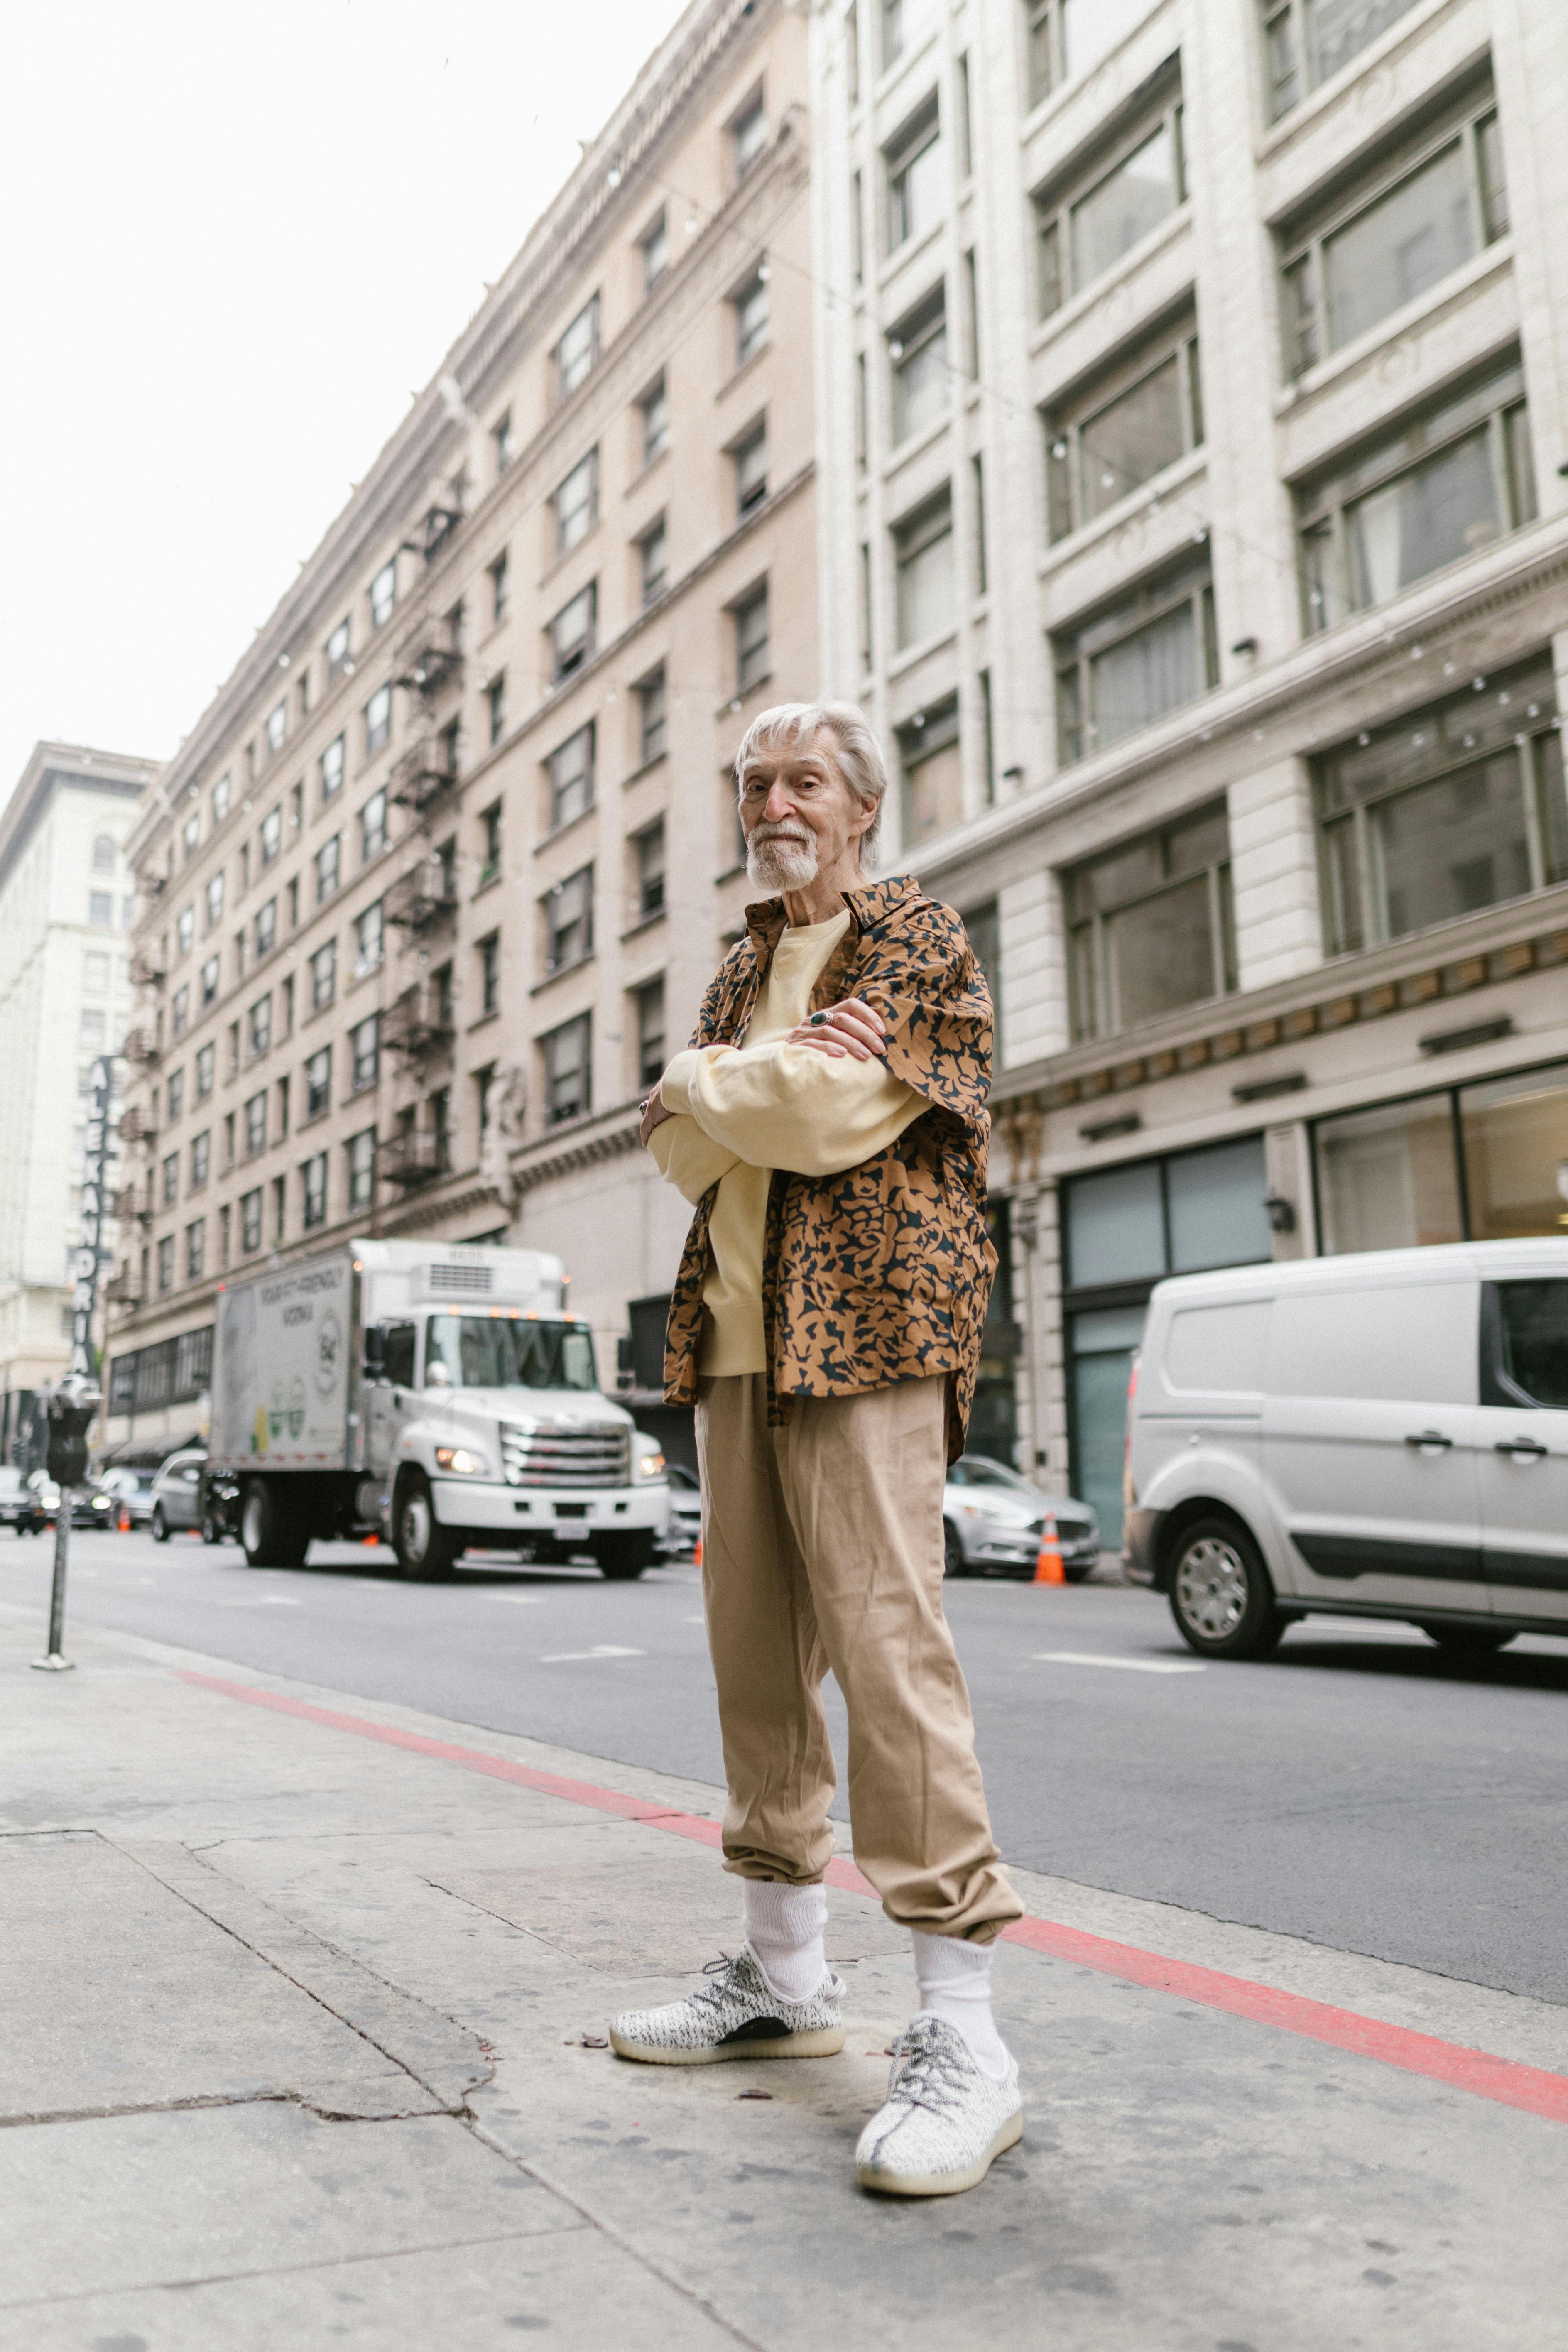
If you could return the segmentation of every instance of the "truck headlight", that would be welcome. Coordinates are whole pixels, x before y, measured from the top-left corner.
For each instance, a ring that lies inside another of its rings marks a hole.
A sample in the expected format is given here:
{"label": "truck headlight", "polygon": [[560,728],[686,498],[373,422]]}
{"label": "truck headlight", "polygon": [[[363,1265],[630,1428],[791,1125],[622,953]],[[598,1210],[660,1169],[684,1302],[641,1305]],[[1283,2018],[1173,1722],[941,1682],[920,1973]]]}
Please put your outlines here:
{"label": "truck headlight", "polygon": [[436,1464],[440,1470],[457,1475],[486,1475],[488,1466],[483,1457],[468,1449],[458,1447],[437,1446],[435,1450]]}
{"label": "truck headlight", "polygon": [[638,1455],[637,1463],[636,1475],[638,1480],[652,1480],[663,1477],[666,1470],[666,1459],[662,1453],[656,1452]]}

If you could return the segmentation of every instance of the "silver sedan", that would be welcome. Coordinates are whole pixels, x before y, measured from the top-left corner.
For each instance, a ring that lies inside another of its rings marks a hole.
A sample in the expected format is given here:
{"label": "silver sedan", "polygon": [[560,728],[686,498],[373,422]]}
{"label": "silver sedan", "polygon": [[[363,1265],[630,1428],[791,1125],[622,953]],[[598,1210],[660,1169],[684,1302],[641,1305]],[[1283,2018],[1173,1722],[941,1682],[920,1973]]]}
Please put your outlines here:
{"label": "silver sedan", "polygon": [[1070,1496],[1047,1495],[1006,1465],[984,1456],[967,1454],[950,1467],[943,1499],[945,1571],[948,1576],[1032,1574],[1037,1564],[1047,1513],[1054,1514],[1068,1581],[1083,1581],[1097,1563],[1100,1543],[1094,1510]]}

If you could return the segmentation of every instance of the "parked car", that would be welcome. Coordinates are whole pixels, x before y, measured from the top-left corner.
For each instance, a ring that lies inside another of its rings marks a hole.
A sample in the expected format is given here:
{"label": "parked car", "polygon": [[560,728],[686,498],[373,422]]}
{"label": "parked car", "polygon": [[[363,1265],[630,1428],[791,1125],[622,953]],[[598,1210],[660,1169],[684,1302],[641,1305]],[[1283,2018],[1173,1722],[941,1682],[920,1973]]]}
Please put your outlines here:
{"label": "parked car", "polygon": [[201,1485],[206,1457],[204,1451],[190,1449],[174,1454],[160,1466],[153,1485],[150,1520],[154,1539],[164,1543],[175,1530],[196,1529],[200,1527]]}
{"label": "parked car", "polygon": [[1526,1630],[1568,1636],[1568,1239],[1544,1238],[1348,1255],[1181,1277],[1155,1286],[1129,1411],[1127,1559],[1131,1578],[1166,1592],[1181,1636],[1204,1656],[1263,1656],[1290,1622],[1310,1613],[1409,1621],[1455,1654],[1487,1654]]}
{"label": "parked car", "polygon": [[25,1484],[34,1499],[34,1509],[42,1516],[44,1525],[51,1527],[57,1523],[59,1503],[59,1489],[45,1469],[41,1468],[30,1473]]}
{"label": "parked car", "polygon": [[1048,1513],[1055,1517],[1067,1580],[1077,1583],[1087,1578],[1098,1561],[1100,1547],[1098,1522],[1091,1507],[1071,1497],[1047,1495],[1009,1466],[980,1454],[965,1454],[949,1467],[943,1498],[945,1573],[950,1576],[1034,1574]]}
{"label": "parked car", "polygon": [[72,1490],[71,1506],[71,1524],[74,1528],[113,1528],[117,1518],[116,1499],[100,1481],[90,1481]]}
{"label": "parked car", "polygon": [[144,1528],[152,1517],[153,1492],[156,1473],[153,1469],[114,1465],[106,1471],[100,1482],[100,1490],[110,1498],[112,1508],[109,1523],[117,1526],[122,1513],[129,1517],[132,1529]]}
{"label": "parked car", "polygon": [[669,1515],[664,1548],[671,1556],[687,1557],[695,1550],[700,1533],[701,1500],[700,1483],[695,1473],[678,1464],[667,1462],[666,1474],[669,1487]]}
{"label": "parked car", "polygon": [[0,1465],[0,1527],[11,1527],[18,1536],[39,1534],[47,1523],[47,1517],[37,1496],[17,1466]]}

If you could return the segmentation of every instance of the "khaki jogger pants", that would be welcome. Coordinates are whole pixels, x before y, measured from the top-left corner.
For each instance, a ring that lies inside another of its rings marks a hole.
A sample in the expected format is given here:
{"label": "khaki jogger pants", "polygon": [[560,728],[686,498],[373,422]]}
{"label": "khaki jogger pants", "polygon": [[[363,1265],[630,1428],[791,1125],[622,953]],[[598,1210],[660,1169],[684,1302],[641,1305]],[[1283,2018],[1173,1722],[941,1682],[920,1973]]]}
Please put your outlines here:
{"label": "khaki jogger pants", "polygon": [[826,1811],[837,1784],[820,1686],[830,1667],[847,1702],[849,1726],[848,1790],[856,1859],[895,1921],[931,1932],[987,1941],[1020,1913],[991,1833],[966,1688],[942,1609],[945,1394],[941,1376],[833,1400],[794,1399],[784,1425],[769,1428],[763,1375],[701,1380],[696,1418],[703,1502],[703,1586],[729,1790],[722,1835],[726,1868],[741,1875],[804,1885],[821,1879],[834,1847]]}

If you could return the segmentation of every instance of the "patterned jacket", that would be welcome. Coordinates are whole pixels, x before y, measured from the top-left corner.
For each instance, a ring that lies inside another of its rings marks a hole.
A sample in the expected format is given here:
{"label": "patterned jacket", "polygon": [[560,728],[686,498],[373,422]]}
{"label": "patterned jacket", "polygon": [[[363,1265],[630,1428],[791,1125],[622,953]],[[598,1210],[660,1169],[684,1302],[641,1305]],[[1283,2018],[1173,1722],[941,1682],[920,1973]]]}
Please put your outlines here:
{"label": "patterned jacket", "polygon": [[[812,992],[814,1010],[858,995],[875,1003],[886,1023],[888,1067],[929,1104],[888,1149],[844,1172],[821,1178],[773,1171],[762,1265],[770,1419],[781,1422],[793,1396],[830,1397],[884,1388],[908,1379],[947,1374],[949,1460],[962,1453],[976,1381],[984,1318],[996,1262],[985,1219],[993,1016],[988,992],[960,919],[950,908],[922,896],[912,877],[898,877],[846,895],[851,923]],[[748,933],[727,955],[703,1001],[691,1045],[741,1044],[786,918],[781,898],[747,908]],[[673,1293],[667,1336],[666,1397],[672,1404],[695,1402],[714,1185],[697,1205]]]}

